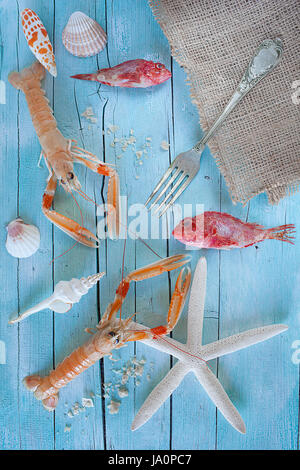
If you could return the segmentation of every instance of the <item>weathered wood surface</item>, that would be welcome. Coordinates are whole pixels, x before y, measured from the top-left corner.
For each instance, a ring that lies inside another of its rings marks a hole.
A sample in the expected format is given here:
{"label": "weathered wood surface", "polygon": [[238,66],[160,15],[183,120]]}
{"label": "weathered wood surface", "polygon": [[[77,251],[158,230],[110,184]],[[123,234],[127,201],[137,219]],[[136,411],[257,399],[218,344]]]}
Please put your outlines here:
{"label": "weathered wood surface", "polygon": [[[168,43],[151,13],[146,0],[70,0],[66,2],[58,0],[1,0],[1,79],[6,85],[6,104],[0,104],[1,180],[0,282],[1,288],[0,340],[5,342],[7,357],[6,364],[0,364],[0,448],[9,449],[297,449],[299,445],[298,426],[299,402],[299,365],[292,362],[292,343],[299,338],[299,262],[300,248],[298,235],[295,246],[268,241],[256,247],[227,252],[205,251],[208,264],[208,283],[204,327],[204,343],[254,327],[276,322],[289,324],[288,332],[263,343],[213,362],[212,366],[246,423],[247,435],[237,434],[217,411],[192,374],[188,375],[173,395],[147,424],[134,433],[129,429],[134,416],[148,394],[169,369],[172,362],[170,358],[141,344],[132,344],[118,353],[118,363],[107,359],[91,368],[61,391],[59,404],[55,413],[49,415],[22,385],[22,379],[28,374],[48,372],[87,337],[84,328],[95,326],[111,299],[121,277],[123,241],[104,241],[98,251],[77,245],[72,251],[50,264],[51,260],[72,246],[72,240],[51,225],[41,213],[41,200],[48,170],[36,167],[40,149],[23,95],[10,86],[7,80],[8,73],[31,64],[34,59],[23,36],[19,14],[25,7],[32,8],[42,19],[54,44],[59,76],[55,80],[48,74],[44,85],[60,128],[66,137],[76,139],[79,144],[108,162],[116,164],[121,180],[121,192],[128,197],[128,205],[143,203],[160,176],[177,153],[190,147],[201,136],[196,109],[191,104],[184,71],[171,59]],[[287,198],[275,207],[269,206],[264,195],[257,197],[244,208],[232,205],[222,177],[207,149],[203,155],[200,173],[182,197],[179,204],[203,204],[205,209],[226,211],[240,218],[270,226],[293,223],[300,227],[299,194]],[[88,72],[139,57],[160,61],[172,70],[174,78],[161,86],[143,90],[109,88],[95,83],[71,80],[69,75]],[[88,275],[98,271],[106,271],[106,277],[66,315],[42,312],[18,325],[8,326],[9,318],[50,294],[54,285],[60,280]],[[139,321],[152,326],[160,324],[166,314],[176,272],[132,285],[123,310],[124,315],[139,312]],[[81,59],[70,56],[61,42],[62,31],[71,13],[81,10],[97,20],[108,33],[108,47],[96,57]],[[91,393],[100,393],[103,383],[118,381],[112,369],[120,367],[134,355],[147,358],[140,386],[136,380],[129,379],[129,397],[122,399],[118,415],[109,414],[107,406],[110,400],[95,396],[95,407],[70,419],[66,414],[72,405]],[[18,215],[39,227],[41,234],[41,247],[33,257],[23,260],[13,259],[5,250],[6,224]],[[115,137],[128,136],[132,128],[137,139],[136,150],[142,149],[146,137],[152,137],[152,150],[140,166],[133,151],[122,152],[110,145],[114,136],[106,132],[110,124],[120,127]],[[138,240],[127,238],[125,273],[154,260],[155,256]],[[85,191],[101,205],[106,199],[107,181],[79,167],[77,171]],[[177,241],[161,239],[148,241],[161,256],[182,252],[183,248]],[[55,201],[55,209],[80,220],[72,200],[60,190]],[[94,231],[99,218],[93,205],[80,201],[87,226]],[[186,334],[186,311],[173,333],[174,338],[184,341]],[[98,123],[91,123],[80,115],[89,105],[93,108]],[[170,152],[159,149],[162,139],[170,143]],[[201,254],[197,251],[191,251],[193,268]],[[65,425],[71,425],[70,432],[65,432]],[[134,218],[131,212],[128,223]]]}

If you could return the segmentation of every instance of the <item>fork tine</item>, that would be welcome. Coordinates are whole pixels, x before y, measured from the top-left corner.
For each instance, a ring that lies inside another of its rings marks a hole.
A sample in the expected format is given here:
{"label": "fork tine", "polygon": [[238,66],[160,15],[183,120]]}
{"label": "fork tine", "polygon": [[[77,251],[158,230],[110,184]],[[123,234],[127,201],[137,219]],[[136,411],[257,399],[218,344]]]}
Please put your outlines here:
{"label": "fork tine", "polygon": [[188,175],[184,172],[183,172],[181,176],[178,179],[175,184],[171,189],[157,209],[155,210],[154,214],[156,214],[162,207],[172,195],[175,192],[177,188],[183,181]]}
{"label": "fork tine", "polygon": [[189,175],[187,179],[173,196],[173,197],[160,213],[159,216],[160,217],[164,214],[180,195],[186,188],[189,184],[192,178]]}
{"label": "fork tine", "polygon": [[175,181],[178,176],[180,175],[181,171],[180,169],[177,169],[171,177],[165,186],[159,194],[152,203],[150,207],[149,208],[150,211],[152,208],[156,203],[163,195],[174,181]]}
{"label": "fork tine", "polygon": [[173,170],[174,169],[173,165],[174,164],[170,165],[166,172],[163,176],[150,195],[145,204],[146,207],[147,205],[159,190],[160,188],[168,178],[171,173]]}

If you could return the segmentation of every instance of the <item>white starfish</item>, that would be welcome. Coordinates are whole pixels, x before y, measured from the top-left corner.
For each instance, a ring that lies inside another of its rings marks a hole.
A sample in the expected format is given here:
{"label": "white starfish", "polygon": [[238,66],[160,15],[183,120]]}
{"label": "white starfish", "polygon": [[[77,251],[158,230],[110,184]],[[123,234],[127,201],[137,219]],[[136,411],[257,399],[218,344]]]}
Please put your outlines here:
{"label": "white starfish", "polygon": [[[263,341],[284,331],[289,327],[282,324],[269,325],[239,333],[203,346],[201,341],[203,323],[206,287],[206,259],[201,257],[195,270],[191,291],[188,312],[188,326],[187,345],[183,344],[171,338],[157,338],[141,342],[169,354],[179,359],[165,377],[152,391],[134,418],[131,429],[135,430],[147,422],[179,385],[184,377],[188,372],[193,371],[200,383],[216,406],[232,426],[241,433],[246,433],[245,425],[239,413],[232,403],[220,382],[205,362],[225,355]],[[146,329],[143,325],[133,323],[135,328]]]}

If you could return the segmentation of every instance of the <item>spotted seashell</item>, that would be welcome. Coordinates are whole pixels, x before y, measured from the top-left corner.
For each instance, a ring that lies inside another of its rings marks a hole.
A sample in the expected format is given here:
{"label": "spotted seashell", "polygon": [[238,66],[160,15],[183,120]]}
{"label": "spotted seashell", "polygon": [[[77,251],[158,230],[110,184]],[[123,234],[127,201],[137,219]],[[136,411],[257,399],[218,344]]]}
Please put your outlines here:
{"label": "spotted seashell", "polygon": [[21,218],[17,218],[8,224],[7,229],[6,250],[7,248],[8,253],[15,257],[20,258],[25,258],[29,257],[35,253],[38,249],[40,245],[40,233],[37,227],[25,223]]}
{"label": "spotted seashell", "polygon": [[35,12],[27,8],[21,12],[22,23],[24,34],[30,49],[41,64],[56,78],[57,74],[56,65],[52,46],[50,42],[48,34],[43,24],[40,19]]}
{"label": "spotted seashell", "polygon": [[87,57],[96,55],[105,47],[107,40],[106,34],[100,25],[95,21],[80,11],[76,11],[71,15],[67,24],[62,33],[62,40],[65,47],[72,55],[80,57]]}

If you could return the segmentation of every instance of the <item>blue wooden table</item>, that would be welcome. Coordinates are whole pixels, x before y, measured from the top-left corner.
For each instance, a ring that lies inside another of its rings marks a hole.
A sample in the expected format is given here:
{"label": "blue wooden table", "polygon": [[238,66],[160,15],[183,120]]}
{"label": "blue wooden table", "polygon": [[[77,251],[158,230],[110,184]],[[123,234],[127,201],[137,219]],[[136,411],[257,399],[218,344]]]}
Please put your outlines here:
{"label": "blue wooden table", "polygon": [[[34,10],[42,19],[54,45],[58,71],[56,80],[47,74],[44,85],[60,129],[66,137],[76,139],[79,145],[94,153],[107,162],[116,164],[121,180],[121,192],[128,197],[128,207],[135,203],[144,203],[155,183],[178,153],[188,148],[201,137],[196,108],[191,104],[185,73],[171,57],[168,43],[153,17],[146,0],[18,0],[1,0],[1,7],[1,79],[6,85],[6,104],[0,103],[1,194],[0,267],[1,304],[0,329],[1,348],[6,350],[6,363],[0,365],[0,445],[3,449],[297,449],[299,445],[298,423],[299,409],[299,313],[300,309],[299,234],[294,246],[271,240],[246,249],[229,251],[191,251],[193,269],[200,255],[206,256],[208,267],[208,284],[204,324],[204,343],[245,330],[272,323],[287,323],[288,331],[266,342],[211,362],[211,366],[245,421],[247,433],[242,435],[235,431],[215,408],[193,374],[188,375],[173,395],[145,425],[133,433],[130,428],[134,416],[152,389],[166,374],[174,361],[169,356],[137,343],[120,350],[118,363],[107,359],[92,367],[61,391],[59,403],[55,413],[49,414],[21,384],[27,374],[46,374],[87,337],[84,329],[96,325],[111,299],[121,277],[123,241],[104,240],[98,251],[79,245],[53,263],[49,262],[72,246],[72,240],[50,223],[41,213],[41,200],[47,174],[46,166],[37,167],[40,148],[23,94],[16,91],[7,81],[8,73],[32,64],[34,58],[27,45],[20,23],[20,12],[26,7]],[[300,229],[300,193],[286,198],[277,206],[269,206],[264,195],[255,198],[245,207],[232,204],[224,182],[210,153],[205,150],[199,175],[180,199],[180,204],[204,204],[204,209],[228,212],[244,220],[260,223],[270,227],[293,222]],[[147,89],[124,89],[70,79],[71,74],[92,72],[136,57],[163,62],[173,73],[172,79],[160,86]],[[152,327],[164,321],[177,272],[132,285],[123,308],[123,316],[139,312],[139,321]],[[66,315],[44,311],[17,325],[7,325],[11,317],[50,295],[56,282],[89,275],[104,270],[107,275]],[[107,48],[95,57],[82,59],[71,56],[62,45],[61,35],[69,17],[77,9],[98,20],[108,34]],[[18,216],[40,228],[42,245],[33,257],[17,260],[5,251],[6,224]],[[110,414],[107,407],[111,399],[101,396],[103,384],[117,380],[114,370],[135,356],[146,360],[143,377],[128,381],[129,395],[122,399],[118,415]],[[158,258],[139,241],[128,237],[125,258],[125,274]],[[84,190],[100,205],[106,200],[107,180],[78,167],[77,172]],[[184,248],[176,240],[161,237],[147,242],[162,256],[183,252]],[[60,189],[54,202],[57,210],[79,221],[79,215],[72,199]],[[93,205],[80,199],[86,226],[94,232],[100,219]],[[71,418],[67,415],[73,404],[92,395],[95,406]],[[129,136],[131,128],[136,138],[135,151],[130,146],[125,153],[112,140]],[[172,334],[174,338],[184,342],[186,335],[186,310]],[[98,121],[93,123],[80,115],[91,106]],[[134,154],[148,143],[148,155],[140,159]],[[163,139],[171,144],[168,152],[159,148]],[[119,127],[114,135],[107,131],[110,125]],[[134,219],[135,213],[128,213],[128,222]],[[172,230],[172,212],[167,230]]]}

